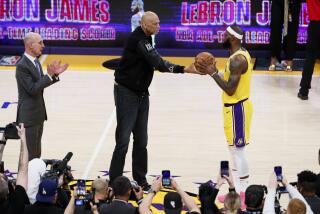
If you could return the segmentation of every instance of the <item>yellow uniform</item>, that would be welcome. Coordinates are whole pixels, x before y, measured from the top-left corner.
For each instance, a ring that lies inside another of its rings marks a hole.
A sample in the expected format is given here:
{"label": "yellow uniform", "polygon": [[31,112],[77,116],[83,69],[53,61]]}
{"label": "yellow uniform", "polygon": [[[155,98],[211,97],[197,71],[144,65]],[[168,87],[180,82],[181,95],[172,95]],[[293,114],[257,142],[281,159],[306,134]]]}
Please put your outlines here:
{"label": "yellow uniform", "polygon": [[245,49],[240,49],[230,56],[226,65],[224,76],[224,80],[227,82],[230,76],[230,71],[229,67],[231,58],[238,54],[243,55],[246,59],[248,64],[248,68],[246,72],[242,74],[237,88],[234,94],[230,96],[224,91],[222,95],[222,99],[224,104],[223,110],[224,118],[224,129],[227,140],[230,146],[242,147],[249,143],[250,135],[250,128],[253,109],[251,101],[249,100],[250,94],[250,86],[252,71],[251,58],[249,53]]}

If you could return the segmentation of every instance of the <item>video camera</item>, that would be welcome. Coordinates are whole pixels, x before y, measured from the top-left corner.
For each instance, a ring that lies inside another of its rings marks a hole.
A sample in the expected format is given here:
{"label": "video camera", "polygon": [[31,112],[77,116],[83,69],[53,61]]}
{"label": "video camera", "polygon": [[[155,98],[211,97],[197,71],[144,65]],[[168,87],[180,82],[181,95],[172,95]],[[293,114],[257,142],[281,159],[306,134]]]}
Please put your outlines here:
{"label": "video camera", "polygon": [[8,124],[4,127],[0,127],[0,133],[4,136],[0,136],[0,140],[4,138],[4,140],[11,139],[20,139],[16,126],[18,126],[18,124],[14,122]]}
{"label": "video camera", "polygon": [[4,165],[4,161],[0,161],[0,174],[4,174],[0,176],[7,181],[8,185],[9,195],[10,195],[14,192],[16,185],[16,179],[12,177],[9,177],[5,175]]}
{"label": "video camera", "polygon": [[47,165],[51,165],[51,166],[50,170],[45,173],[42,177],[43,179],[45,178],[58,179],[59,176],[63,174],[65,175],[65,177],[68,181],[72,181],[73,179],[73,177],[71,173],[71,167],[67,165],[73,155],[73,153],[72,152],[68,152],[66,156],[62,159],[64,160],[49,159],[45,159],[43,160],[46,164]]}
{"label": "video camera", "polygon": [[77,192],[78,199],[75,200],[75,205],[78,206],[82,206],[86,209],[89,210],[91,209],[90,202],[93,204],[95,204],[95,188],[92,188],[91,191],[87,191],[86,188],[86,180],[82,180],[80,179],[78,180],[77,181],[77,189],[76,194]]}

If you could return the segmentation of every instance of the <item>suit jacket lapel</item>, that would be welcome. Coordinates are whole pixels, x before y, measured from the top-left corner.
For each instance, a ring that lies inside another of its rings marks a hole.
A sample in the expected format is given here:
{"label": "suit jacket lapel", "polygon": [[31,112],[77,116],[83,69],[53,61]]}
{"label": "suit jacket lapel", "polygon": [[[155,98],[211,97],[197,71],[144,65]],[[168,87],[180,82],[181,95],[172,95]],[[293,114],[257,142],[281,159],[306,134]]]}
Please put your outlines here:
{"label": "suit jacket lapel", "polygon": [[[34,76],[38,79],[40,79],[38,70],[36,69],[38,68],[36,68],[34,63],[29,60],[31,59],[29,59],[25,56],[24,55],[25,60],[28,65],[28,68],[30,68]],[[43,74],[41,66],[40,65],[41,75],[42,77],[43,75]]]}

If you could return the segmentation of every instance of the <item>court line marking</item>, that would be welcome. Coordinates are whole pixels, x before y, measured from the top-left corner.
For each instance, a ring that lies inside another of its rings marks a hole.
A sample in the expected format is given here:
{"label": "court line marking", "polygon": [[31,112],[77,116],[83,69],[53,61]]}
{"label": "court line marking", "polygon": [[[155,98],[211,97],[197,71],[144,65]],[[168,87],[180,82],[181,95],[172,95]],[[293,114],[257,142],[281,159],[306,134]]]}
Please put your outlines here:
{"label": "court line marking", "polygon": [[104,129],[103,133],[100,137],[99,141],[98,142],[95,146],[95,148],[87,165],[84,172],[81,177],[83,179],[87,179],[89,173],[97,157],[97,156],[101,150],[101,148],[106,141],[106,138],[115,120],[116,116],[116,109],[115,106],[112,112]]}

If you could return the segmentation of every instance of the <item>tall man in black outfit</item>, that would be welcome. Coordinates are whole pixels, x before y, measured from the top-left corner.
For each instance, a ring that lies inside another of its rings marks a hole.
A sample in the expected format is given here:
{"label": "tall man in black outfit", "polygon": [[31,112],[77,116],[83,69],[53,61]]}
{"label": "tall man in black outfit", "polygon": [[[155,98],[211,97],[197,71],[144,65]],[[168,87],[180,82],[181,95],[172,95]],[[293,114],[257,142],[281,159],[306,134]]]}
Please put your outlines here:
{"label": "tall man in black outfit", "polygon": [[[297,43],[297,38],[299,23],[299,17],[301,6],[301,0],[272,0],[271,13],[271,25],[270,23],[271,31],[270,38],[271,58],[269,70],[276,70],[276,65],[280,59],[282,47],[285,53],[285,61],[284,65],[286,70],[288,71],[292,70],[293,60],[295,54]],[[282,34],[283,36],[283,46],[282,43]]]}
{"label": "tall man in black outfit", "polygon": [[67,64],[63,65],[55,61],[47,66],[47,74],[43,73],[42,67],[37,57],[39,57],[42,53],[43,48],[45,47],[42,39],[40,35],[34,32],[30,32],[24,37],[25,52],[16,66],[16,78],[18,89],[19,99],[18,97],[17,120],[18,123],[24,123],[26,131],[26,136],[29,155],[29,160],[36,158],[40,158],[41,154],[41,141],[43,130],[43,123],[47,118],[46,108],[43,96],[43,92],[45,88],[59,81],[59,77],[58,76],[66,70],[68,66]]}
{"label": "tall man in black outfit", "polygon": [[149,95],[148,88],[151,83],[155,68],[161,72],[182,73],[197,73],[193,65],[186,67],[174,64],[164,60],[161,57],[152,45],[152,40],[151,35],[158,33],[160,28],[159,24],[160,22],[158,16],[152,12],[146,12],[141,19],[141,27],[137,27],[130,35],[125,46],[119,66],[115,72],[114,96],[116,108],[117,120],[117,126],[115,135],[116,141],[116,145],[114,150],[109,172],[111,183],[118,176],[122,175],[127,151],[131,133],[133,133],[133,141],[132,164],[133,177],[145,190],[149,187],[146,180],[147,168],[147,145],[148,137],[147,130],[149,110]]}
{"label": "tall man in black outfit", "polygon": [[306,52],[306,57],[302,74],[298,96],[302,100],[308,100],[309,91],[311,88],[311,84],[314,67],[317,57],[320,58],[320,24],[320,0],[307,0],[307,4],[310,22],[308,26],[308,34]]}

